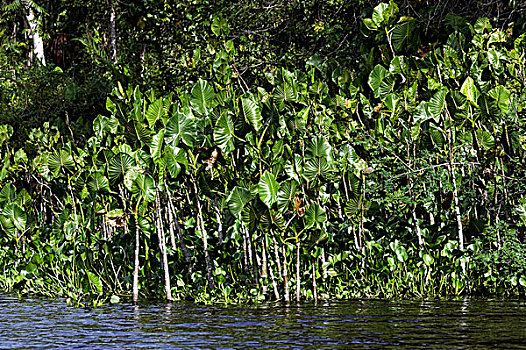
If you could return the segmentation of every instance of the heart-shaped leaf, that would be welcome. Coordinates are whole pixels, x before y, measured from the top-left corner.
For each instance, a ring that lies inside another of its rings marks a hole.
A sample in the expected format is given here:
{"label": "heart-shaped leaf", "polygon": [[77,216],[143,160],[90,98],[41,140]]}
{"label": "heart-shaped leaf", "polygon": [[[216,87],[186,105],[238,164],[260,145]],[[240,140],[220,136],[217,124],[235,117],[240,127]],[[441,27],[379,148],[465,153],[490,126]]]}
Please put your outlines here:
{"label": "heart-shaped leaf", "polygon": [[279,185],[276,181],[274,175],[267,170],[263,175],[260,180],[258,184],[258,191],[260,199],[270,208],[276,201],[277,199],[279,189]]}
{"label": "heart-shaped leaf", "polygon": [[313,228],[311,227],[321,228],[321,226],[327,219],[326,210],[317,203],[315,203],[310,205],[307,209],[305,216],[305,228]]}
{"label": "heart-shaped leaf", "polygon": [[214,139],[218,146],[220,147],[224,154],[234,151],[234,125],[231,116],[230,112],[224,112],[221,116],[216,123],[213,134],[214,135]]}
{"label": "heart-shaped leaf", "polygon": [[233,216],[238,217],[242,211],[246,203],[250,201],[252,198],[250,191],[244,188],[236,186],[232,191],[228,198],[226,202],[229,209]]}
{"label": "heart-shaped leaf", "polygon": [[186,107],[175,113],[169,120],[166,127],[165,138],[166,142],[175,146],[177,146],[181,139],[188,147],[193,147],[196,137],[197,137],[196,120],[190,108]]}
{"label": "heart-shaped leaf", "polygon": [[193,108],[197,112],[202,115],[209,115],[209,114],[213,108],[213,104],[215,97],[215,93],[213,88],[209,85],[207,81],[200,79],[193,88],[191,94],[190,102]]}

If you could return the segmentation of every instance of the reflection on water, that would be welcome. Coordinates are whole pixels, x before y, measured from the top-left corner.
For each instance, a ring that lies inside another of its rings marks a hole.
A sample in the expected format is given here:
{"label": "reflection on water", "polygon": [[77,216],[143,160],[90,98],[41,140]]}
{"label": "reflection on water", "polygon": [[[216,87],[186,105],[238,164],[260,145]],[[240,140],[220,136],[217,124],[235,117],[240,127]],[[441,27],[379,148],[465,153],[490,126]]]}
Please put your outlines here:
{"label": "reflection on water", "polygon": [[229,349],[270,348],[318,349],[323,348],[372,348],[405,345],[414,347],[467,348],[524,348],[526,344],[526,301],[491,301],[473,300],[451,301],[377,301],[371,300],[326,302],[318,305],[304,304],[300,306],[266,305],[254,307],[213,307],[188,303],[131,305],[125,304],[88,309],[68,308],[63,302],[34,299],[19,300],[12,297],[0,296],[0,349],[66,348],[71,349],[134,349],[138,348],[157,349],[196,349],[225,348]]}

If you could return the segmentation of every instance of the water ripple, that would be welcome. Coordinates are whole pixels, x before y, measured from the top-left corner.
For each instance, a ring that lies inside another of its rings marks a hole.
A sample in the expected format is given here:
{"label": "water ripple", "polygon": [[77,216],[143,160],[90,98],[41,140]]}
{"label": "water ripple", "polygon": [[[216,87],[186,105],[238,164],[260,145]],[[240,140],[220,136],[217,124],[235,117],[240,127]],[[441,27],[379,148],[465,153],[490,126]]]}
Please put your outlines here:
{"label": "water ripple", "polygon": [[307,304],[299,306],[262,305],[258,307],[210,307],[188,303],[131,305],[127,304],[100,307],[96,309],[67,307],[63,302],[34,299],[20,300],[12,297],[0,296],[0,349],[40,349],[44,348],[65,349],[235,349],[258,348],[280,349],[365,348],[408,346],[415,347],[482,348],[522,348],[526,343],[526,303],[521,301],[493,301],[475,300],[447,301],[427,301],[421,302],[365,300],[325,302],[318,306]]}

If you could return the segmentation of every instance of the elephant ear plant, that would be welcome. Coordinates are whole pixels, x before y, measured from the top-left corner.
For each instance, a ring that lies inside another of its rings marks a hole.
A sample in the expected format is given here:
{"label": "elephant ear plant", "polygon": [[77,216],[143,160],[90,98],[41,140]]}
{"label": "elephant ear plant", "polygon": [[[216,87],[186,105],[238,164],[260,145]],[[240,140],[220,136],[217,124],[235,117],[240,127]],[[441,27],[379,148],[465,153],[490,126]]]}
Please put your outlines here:
{"label": "elephant ear plant", "polygon": [[[82,142],[68,141],[68,132],[49,124],[29,132],[26,146],[11,149],[12,126],[0,124],[0,152],[5,160],[0,170],[0,234],[1,288],[5,291],[67,297],[70,302],[98,304],[130,297],[135,303],[143,298],[190,299],[201,302],[295,301],[358,297],[433,297],[467,294],[524,294],[524,206],[526,143],[523,133],[526,95],[524,35],[517,36],[508,29],[494,28],[486,17],[470,23],[456,14],[446,17],[442,41],[428,42],[419,18],[403,16],[394,1],[377,5],[362,21],[361,30],[367,37],[361,48],[362,57],[351,65],[314,55],[301,66],[281,65],[265,68],[260,77],[247,82],[237,63],[245,44],[222,16],[212,16],[207,28],[212,39],[207,47],[194,50],[184,67],[197,74],[187,85],[168,93],[117,82],[105,104],[106,109],[94,119],[92,136]],[[207,69],[197,70],[195,65],[205,54],[213,57]]]}

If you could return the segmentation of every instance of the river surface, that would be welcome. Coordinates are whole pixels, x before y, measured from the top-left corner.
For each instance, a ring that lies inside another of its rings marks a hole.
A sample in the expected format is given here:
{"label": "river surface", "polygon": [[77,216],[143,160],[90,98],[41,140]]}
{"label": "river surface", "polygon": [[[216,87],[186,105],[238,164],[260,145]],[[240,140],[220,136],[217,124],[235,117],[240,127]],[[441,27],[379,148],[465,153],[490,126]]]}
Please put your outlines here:
{"label": "river surface", "polygon": [[322,302],[317,305],[307,304],[289,306],[269,305],[244,307],[234,306],[225,307],[197,305],[190,303],[157,303],[134,305],[125,303],[94,308],[73,308],[60,301],[35,299],[20,299],[0,295],[0,349],[140,349],[252,349],[257,348],[280,349],[303,349],[380,348],[406,346],[414,348],[526,348],[526,301],[489,301],[468,299],[457,301],[397,301],[363,300]]}

